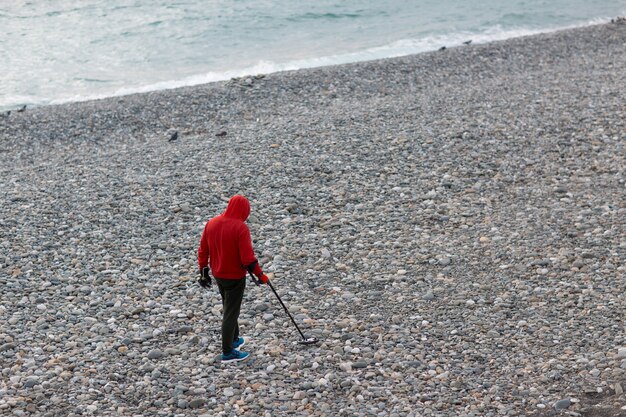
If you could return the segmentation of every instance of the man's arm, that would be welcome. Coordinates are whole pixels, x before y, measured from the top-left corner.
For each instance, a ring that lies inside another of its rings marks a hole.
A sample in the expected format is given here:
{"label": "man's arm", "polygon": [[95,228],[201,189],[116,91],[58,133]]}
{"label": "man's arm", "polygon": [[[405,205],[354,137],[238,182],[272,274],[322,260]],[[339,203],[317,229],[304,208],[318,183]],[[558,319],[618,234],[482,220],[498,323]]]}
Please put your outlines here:
{"label": "man's arm", "polygon": [[248,227],[244,224],[244,227],[242,227],[239,237],[239,249],[241,265],[246,269],[251,268],[254,275],[260,278],[264,274],[255,256],[254,251],[252,246],[252,242],[250,234]]}
{"label": "man's arm", "polygon": [[203,268],[208,266],[209,257],[210,255],[208,242],[207,229],[208,223],[205,227],[200,240],[200,244],[198,250],[198,261],[199,269],[202,270]]}

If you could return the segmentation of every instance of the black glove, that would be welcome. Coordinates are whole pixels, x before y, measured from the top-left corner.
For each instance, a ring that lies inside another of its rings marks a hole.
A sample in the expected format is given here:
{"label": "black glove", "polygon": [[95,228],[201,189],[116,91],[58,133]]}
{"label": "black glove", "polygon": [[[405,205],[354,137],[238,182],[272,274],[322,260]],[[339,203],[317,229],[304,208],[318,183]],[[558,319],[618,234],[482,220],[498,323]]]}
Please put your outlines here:
{"label": "black glove", "polygon": [[208,289],[212,287],[212,282],[210,274],[210,268],[208,267],[204,267],[200,272],[200,277],[198,281],[199,285],[204,288]]}

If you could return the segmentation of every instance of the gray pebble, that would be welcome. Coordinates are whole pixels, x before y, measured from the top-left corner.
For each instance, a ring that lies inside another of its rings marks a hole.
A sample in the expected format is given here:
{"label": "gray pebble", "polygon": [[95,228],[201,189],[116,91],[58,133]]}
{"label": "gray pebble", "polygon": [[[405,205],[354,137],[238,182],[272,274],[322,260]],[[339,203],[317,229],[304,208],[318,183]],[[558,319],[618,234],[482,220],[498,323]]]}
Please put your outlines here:
{"label": "gray pebble", "polygon": [[564,399],[562,399],[558,401],[554,404],[554,408],[558,411],[566,409],[571,406],[571,400],[568,398]]}
{"label": "gray pebble", "polygon": [[422,297],[423,299],[427,301],[431,301],[434,300],[435,296],[432,291],[427,291]]}
{"label": "gray pebble", "polygon": [[205,401],[204,399],[200,398],[195,398],[189,402],[189,407],[193,409],[201,408],[204,405]]}
{"label": "gray pebble", "polygon": [[31,388],[39,384],[39,383],[38,379],[30,378],[29,378],[23,384],[25,388]]}
{"label": "gray pebble", "polygon": [[156,349],[149,351],[148,356],[149,359],[158,359],[164,356],[163,352],[157,349]]}

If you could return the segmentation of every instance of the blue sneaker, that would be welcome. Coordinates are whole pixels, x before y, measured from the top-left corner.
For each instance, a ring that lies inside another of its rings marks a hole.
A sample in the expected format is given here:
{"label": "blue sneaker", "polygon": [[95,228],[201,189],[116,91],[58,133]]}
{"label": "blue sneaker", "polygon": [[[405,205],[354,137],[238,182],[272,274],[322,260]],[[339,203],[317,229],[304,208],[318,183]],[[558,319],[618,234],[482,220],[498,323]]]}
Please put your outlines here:
{"label": "blue sneaker", "polygon": [[233,349],[238,349],[243,346],[244,346],[246,342],[245,338],[241,337],[240,336],[237,340],[233,341],[232,346]]}
{"label": "blue sneaker", "polygon": [[242,361],[246,360],[249,356],[249,353],[238,351],[240,350],[234,349],[233,349],[230,354],[223,354],[221,355],[221,359],[222,363],[226,363]]}

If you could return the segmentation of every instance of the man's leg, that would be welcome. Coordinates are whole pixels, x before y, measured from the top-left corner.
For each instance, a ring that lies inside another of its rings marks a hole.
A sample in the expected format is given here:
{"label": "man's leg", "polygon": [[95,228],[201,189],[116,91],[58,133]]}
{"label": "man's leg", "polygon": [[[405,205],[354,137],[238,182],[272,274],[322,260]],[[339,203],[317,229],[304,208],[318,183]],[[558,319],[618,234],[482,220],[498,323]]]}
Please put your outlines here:
{"label": "man's leg", "polygon": [[[225,298],[223,286],[218,284],[218,287],[221,295],[223,310],[224,313],[224,311]],[[238,320],[235,326],[234,337],[233,341],[237,341],[239,337],[239,331]]]}
{"label": "man's leg", "polygon": [[243,298],[245,287],[246,282],[245,278],[240,280],[234,281],[238,283],[233,287],[230,296],[233,310],[237,310],[232,313],[234,324],[233,336],[231,340],[234,341],[239,338],[239,331],[238,318],[240,314],[240,310]]}
{"label": "man's leg", "polygon": [[222,349],[224,354],[229,354],[232,350],[232,343],[235,339],[236,334],[238,338],[238,318],[245,288],[245,279],[235,280],[216,279],[220,283],[224,293],[223,300],[222,342]]}
{"label": "man's leg", "polygon": [[224,337],[226,331],[229,331],[225,327],[225,296],[226,298],[225,291],[225,287],[228,283],[225,284],[223,279],[215,278],[219,291],[221,298],[223,309],[223,317],[221,329],[222,337],[222,348],[223,352],[229,353],[231,350],[226,351],[225,348],[226,344],[225,343],[226,338]]}
{"label": "man's leg", "polygon": [[[224,299],[225,295],[224,294],[224,290],[222,285],[218,284],[219,291],[221,295],[223,309],[224,311]],[[238,323],[237,321],[235,328],[234,337],[233,341],[237,341],[239,338],[239,328]]]}

